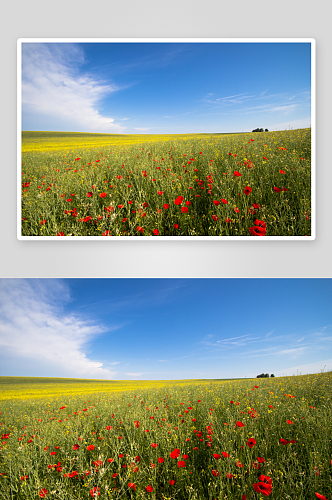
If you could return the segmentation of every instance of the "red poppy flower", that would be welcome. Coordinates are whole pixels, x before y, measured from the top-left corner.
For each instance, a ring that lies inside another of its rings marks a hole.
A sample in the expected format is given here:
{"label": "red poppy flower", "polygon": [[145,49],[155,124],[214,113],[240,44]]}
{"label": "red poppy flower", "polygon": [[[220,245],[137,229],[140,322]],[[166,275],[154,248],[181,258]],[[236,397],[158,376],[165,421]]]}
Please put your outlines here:
{"label": "red poppy flower", "polygon": [[95,449],[95,446],[93,445],[88,445],[87,448],[87,450],[91,451]]}
{"label": "red poppy flower", "polygon": [[158,229],[154,229],[153,231],[153,235],[159,235],[159,230]]}
{"label": "red poppy flower", "polygon": [[158,444],[156,443],[152,443],[151,446],[153,448],[157,448],[158,446]]}
{"label": "red poppy flower", "polygon": [[253,207],[256,209],[260,208],[260,205],[255,203],[253,203]]}
{"label": "red poppy flower", "polygon": [[47,495],[48,491],[46,488],[43,488],[43,489],[39,491],[39,495],[42,499],[43,498]]}
{"label": "red poppy flower", "polygon": [[231,221],[231,219],[226,217],[225,220],[226,223],[230,223]]}
{"label": "red poppy flower", "polygon": [[237,171],[234,171],[234,176],[238,177],[241,176],[243,175],[239,172]]}
{"label": "red poppy flower", "polygon": [[176,448],[170,453],[170,457],[173,458],[178,458],[178,457],[180,454],[180,450]]}
{"label": "red poppy flower", "polygon": [[92,192],[88,192],[87,195],[87,197],[92,197],[93,195],[93,193]]}
{"label": "red poppy flower", "polygon": [[249,229],[250,233],[254,236],[265,236],[266,234],[266,229],[259,226],[255,226],[253,227],[249,227]]}
{"label": "red poppy flower", "polygon": [[280,439],[280,443],[284,445],[288,444],[289,443],[288,440],[281,438]]}
{"label": "red poppy flower", "polygon": [[221,199],[221,202],[224,204],[228,204],[228,201],[225,199]]}
{"label": "red poppy flower", "polygon": [[222,455],[226,458],[228,458],[230,455],[226,452],[222,452]]}
{"label": "red poppy flower", "polygon": [[169,207],[169,205],[168,204],[164,204],[163,207],[164,209],[168,209]]}
{"label": "red poppy flower", "polygon": [[235,213],[240,213],[240,209],[236,207],[233,209]]}
{"label": "red poppy flower", "polygon": [[257,459],[259,463],[263,463],[267,461],[262,457],[257,457]]}
{"label": "red poppy flower", "polygon": [[188,212],[188,208],[186,207],[181,207],[181,212],[183,213],[187,213]]}
{"label": "red poppy flower", "polygon": [[280,190],[284,191],[288,191],[288,189],[287,188],[283,188]]}
{"label": "red poppy flower", "polygon": [[218,200],[214,200],[213,203],[216,205],[220,205],[220,202]]}
{"label": "red poppy flower", "polygon": [[175,200],[174,203],[177,205],[181,205],[184,199],[182,196],[178,196]]}
{"label": "red poppy flower", "polygon": [[164,463],[164,458],[160,457],[158,459],[158,463]]}
{"label": "red poppy flower", "polygon": [[219,217],[215,215],[212,215],[212,219],[215,221],[218,221],[219,219]]}
{"label": "red poppy flower", "polygon": [[281,174],[285,174],[286,172],[282,170],[279,170],[280,175]]}
{"label": "red poppy flower", "polygon": [[239,468],[243,467],[243,464],[239,461],[237,461],[236,464]]}
{"label": "red poppy flower", "polygon": [[327,498],[319,493],[316,492],[315,494],[318,499],[323,500],[328,500]]}
{"label": "red poppy flower", "polygon": [[163,191],[158,191],[157,194],[161,196],[162,194],[163,196]]}
{"label": "red poppy flower", "polygon": [[138,226],[137,229],[137,231],[142,233],[143,235],[143,227]]}
{"label": "red poppy flower", "polygon": [[148,206],[148,203],[146,202],[144,202],[142,206],[145,208],[149,207]]}
{"label": "red poppy flower", "polygon": [[129,482],[128,485],[129,488],[135,490],[136,490],[136,488],[135,483],[133,483]]}
{"label": "red poppy flower", "polygon": [[271,494],[272,490],[272,486],[263,482],[259,482],[255,484],[253,484],[253,486],[254,490],[258,493],[260,493],[265,496],[269,496]]}
{"label": "red poppy flower", "polygon": [[277,191],[277,193],[281,191],[281,189],[277,187],[273,186],[275,187],[273,188],[276,193]]}
{"label": "red poppy flower", "polygon": [[212,470],[212,474],[216,477],[219,476],[219,472],[216,470]]}
{"label": "red poppy flower", "polygon": [[175,480],[169,480],[169,483],[170,485],[174,485],[175,484]]}
{"label": "red poppy flower", "polygon": [[255,446],[256,442],[257,441],[253,438],[250,438],[247,443],[247,445],[251,448],[253,448]]}
{"label": "red poppy flower", "polygon": [[287,423],[290,424],[294,424],[294,422],[290,420],[287,420]]}
{"label": "red poppy flower", "polygon": [[176,229],[180,228],[179,227],[179,224],[175,224],[172,226]]}
{"label": "red poppy flower", "polygon": [[237,421],[236,425],[239,427],[244,427],[245,425],[245,424],[239,421]]}
{"label": "red poppy flower", "polygon": [[147,491],[148,492],[152,492],[153,490],[153,488],[150,484],[149,487],[148,485],[146,489]]}
{"label": "red poppy flower", "polygon": [[179,460],[178,465],[179,468],[186,467],[185,461],[180,461]]}
{"label": "red poppy flower", "polygon": [[259,226],[263,228],[266,228],[266,222],[256,219],[257,220],[253,223],[257,226]]}
{"label": "red poppy flower", "polygon": [[146,177],[147,176],[147,172],[146,171],[142,171],[143,176]]}
{"label": "red poppy flower", "polygon": [[214,454],[213,455],[215,459],[220,459],[221,457],[222,456],[216,453]]}
{"label": "red poppy flower", "polygon": [[246,186],[244,190],[243,189],[244,194],[248,196],[252,191],[252,188],[248,186]]}
{"label": "red poppy flower", "polygon": [[78,450],[79,449],[79,445],[78,444],[74,444],[76,445],[73,445],[73,450]]}

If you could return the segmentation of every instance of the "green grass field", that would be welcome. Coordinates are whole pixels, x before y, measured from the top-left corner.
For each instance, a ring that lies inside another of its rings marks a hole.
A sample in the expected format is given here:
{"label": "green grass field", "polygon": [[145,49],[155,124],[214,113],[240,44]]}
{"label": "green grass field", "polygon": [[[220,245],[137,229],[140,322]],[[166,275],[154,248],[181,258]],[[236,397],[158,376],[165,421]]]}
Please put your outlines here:
{"label": "green grass field", "polygon": [[43,132],[22,132],[22,170],[21,177],[22,193],[21,236],[120,236],[151,237],[170,236],[311,236],[311,128],[290,131],[236,134],[204,134],[156,136],[137,136]]}
{"label": "green grass field", "polygon": [[[332,376],[331,372],[312,375],[263,379],[137,382],[54,379],[25,379],[0,377],[1,391],[16,392],[18,397],[1,401],[0,498],[7,500],[26,500],[42,498],[63,500],[97,498],[103,499],[206,500],[259,500],[266,497],[282,500],[332,499],[332,422],[331,418]],[[33,386],[39,390],[31,396]]]}

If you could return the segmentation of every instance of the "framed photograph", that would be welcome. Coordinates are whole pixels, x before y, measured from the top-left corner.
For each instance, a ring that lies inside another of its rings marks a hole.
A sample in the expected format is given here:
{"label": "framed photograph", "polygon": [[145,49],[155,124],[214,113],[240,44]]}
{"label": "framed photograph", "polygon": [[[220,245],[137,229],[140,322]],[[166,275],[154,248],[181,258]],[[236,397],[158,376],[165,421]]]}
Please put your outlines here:
{"label": "framed photograph", "polygon": [[58,39],[19,39],[17,43],[17,201],[17,236],[19,240],[133,240],[258,240],[315,240],[315,39]]}

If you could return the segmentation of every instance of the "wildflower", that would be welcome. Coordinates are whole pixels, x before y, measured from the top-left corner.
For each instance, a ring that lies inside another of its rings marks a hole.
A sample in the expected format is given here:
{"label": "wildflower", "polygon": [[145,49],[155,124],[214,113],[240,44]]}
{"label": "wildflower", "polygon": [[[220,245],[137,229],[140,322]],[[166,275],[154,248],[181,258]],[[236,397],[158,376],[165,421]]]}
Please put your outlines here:
{"label": "wildflower", "polygon": [[221,457],[221,455],[215,453],[214,455],[213,453],[214,458],[216,459],[220,459]]}
{"label": "wildflower", "polygon": [[146,489],[147,491],[148,492],[152,492],[153,490],[153,488],[150,484],[149,487],[148,485]]}
{"label": "wildflower", "polygon": [[95,449],[95,446],[93,445],[88,445],[87,448],[88,451],[91,451]]}
{"label": "wildflower", "polygon": [[247,443],[247,445],[251,448],[253,448],[255,446],[256,442],[257,441],[253,438],[250,438]]}
{"label": "wildflower", "polygon": [[92,197],[93,195],[93,193],[92,192],[88,192],[87,195],[87,197]]}
{"label": "wildflower", "polygon": [[255,226],[253,227],[249,227],[249,229],[250,233],[254,236],[265,236],[266,234],[266,229],[259,226]]}
{"label": "wildflower", "polygon": [[219,476],[219,472],[216,470],[212,470],[212,474],[216,477]]}
{"label": "wildflower", "polygon": [[315,494],[318,499],[323,500],[328,500],[327,498],[319,493],[316,492]]}
{"label": "wildflower", "polygon": [[177,205],[181,205],[184,199],[182,196],[178,196],[175,200],[174,203]]}
{"label": "wildflower", "polygon": [[277,193],[281,191],[281,189],[277,187],[273,186],[275,187],[273,188],[276,193],[277,191]]}
{"label": "wildflower", "polygon": [[220,202],[218,200],[214,200],[213,203],[218,206],[219,204],[220,206]]}
{"label": "wildflower", "polygon": [[254,490],[258,493],[260,493],[265,496],[269,496],[271,494],[272,490],[272,485],[267,484],[264,482],[260,482],[253,484],[253,486]]}
{"label": "wildflower", "polygon": [[233,478],[233,475],[230,473],[228,473],[226,474],[227,478]]}
{"label": "wildflower", "polygon": [[161,196],[162,194],[163,196],[163,191],[158,191],[157,194]]}
{"label": "wildflower", "polygon": [[263,463],[267,461],[262,457],[257,457],[257,459],[259,463]]}
{"label": "wildflower", "polygon": [[180,454],[180,450],[176,448],[170,453],[170,457],[173,458],[178,458],[178,457]]}
{"label": "wildflower", "polygon": [[64,236],[64,233],[63,232],[59,232],[58,234],[57,232],[57,236]]}
{"label": "wildflower", "polygon": [[137,231],[142,233],[143,235],[143,227],[138,226],[137,229]]}
{"label": "wildflower", "polygon": [[158,445],[157,443],[153,443],[152,442],[151,447],[155,449],[156,447],[157,449]]}
{"label": "wildflower", "polygon": [[160,457],[158,459],[158,463],[164,463],[164,458]]}
{"label": "wildflower", "polygon": [[244,190],[243,189],[244,194],[248,196],[252,191],[252,188],[248,186],[246,186]]}
{"label": "wildflower", "polygon": [[294,424],[294,422],[290,420],[287,420],[287,424]]}
{"label": "wildflower", "polygon": [[102,193],[101,192],[99,196],[102,198],[106,197],[107,195],[107,193],[103,192]]}
{"label": "wildflower", "polygon": [[42,499],[43,498],[47,495],[48,491],[46,488],[43,488],[43,489],[39,491],[39,495]]}
{"label": "wildflower", "polygon": [[158,229],[154,229],[153,232],[154,235],[159,235],[159,230]]}
{"label": "wildflower", "polygon": [[94,498],[99,495],[100,495],[99,488],[100,487],[94,487],[94,488],[90,490],[90,493],[93,498]]}
{"label": "wildflower", "polygon": [[74,444],[76,445],[73,445],[73,450],[78,450],[79,449],[79,445],[78,444]]}
{"label": "wildflower", "polygon": [[286,172],[282,170],[279,170],[280,175],[281,174],[285,174]]}
{"label": "wildflower", "polygon": [[222,452],[222,455],[226,458],[228,458],[230,455],[226,452]]}
{"label": "wildflower", "polygon": [[174,485],[175,484],[175,480],[169,480],[169,483],[170,485]]}
{"label": "wildflower", "polygon": [[240,209],[236,207],[233,209],[235,213],[240,213]]}
{"label": "wildflower", "polygon": [[246,425],[242,423],[243,422],[237,421],[236,425],[239,427],[243,427]]}
{"label": "wildflower", "polygon": [[181,207],[181,212],[183,213],[187,213],[188,212],[188,208],[186,207]]}
{"label": "wildflower", "polygon": [[239,172],[237,171],[234,171],[234,176],[238,177],[241,176],[243,175]]}
{"label": "wildflower", "polygon": [[145,171],[143,171],[142,174],[145,178],[147,176],[147,172]]}
{"label": "wildflower", "polygon": [[215,221],[218,221],[219,219],[219,217],[215,215],[212,215],[212,219]]}
{"label": "wildflower", "polygon": [[179,461],[178,463],[178,467],[181,468],[186,466],[185,463],[185,461]]}
{"label": "wildflower", "polygon": [[169,205],[168,204],[164,204],[163,207],[164,209],[168,209],[169,207]]}
{"label": "wildflower", "polygon": [[221,202],[224,204],[228,204],[228,201],[225,199],[221,199]]}
{"label": "wildflower", "polygon": [[176,229],[180,228],[179,227],[179,224],[175,224],[172,226]]}
{"label": "wildflower", "polygon": [[230,223],[231,221],[231,219],[226,217],[225,220],[226,223]]}
{"label": "wildflower", "polygon": [[260,205],[255,203],[253,203],[253,207],[256,209],[260,208]]}
{"label": "wildflower", "polygon": [[128,485],[129,488],[135,490],[136,490],[136,488],[135,483],[133,483],[129,482]]}

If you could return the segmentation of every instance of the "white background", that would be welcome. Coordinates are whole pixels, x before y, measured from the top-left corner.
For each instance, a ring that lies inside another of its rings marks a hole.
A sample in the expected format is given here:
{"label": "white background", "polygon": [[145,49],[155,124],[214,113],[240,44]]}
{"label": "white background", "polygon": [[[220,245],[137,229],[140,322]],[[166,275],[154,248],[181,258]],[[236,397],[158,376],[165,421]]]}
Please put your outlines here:
{"label": "white background", "polygon": [[[105,1],[60,0],[6,0],[1,2],[2,23],[0,52],[1,70],[0,168],[1,172],[0,209],[1,244],[0,277],[281,277],[332,277],[332,226],[331,222],[332,180],[331,92],[332,75],[331,54],[332,43],[330,25],[331,1],[316,0],[312,1],[290,0],[286,1],[190,0],[112,0]],[[16,139],[16,46],[18,38],[39,38],[229,38],[316,38],[316,122],[317,126],[316,147],[316,239],[312,241],[247,241],[124,241],[18,241],[16,235],[16,178],[17,174]]]}

